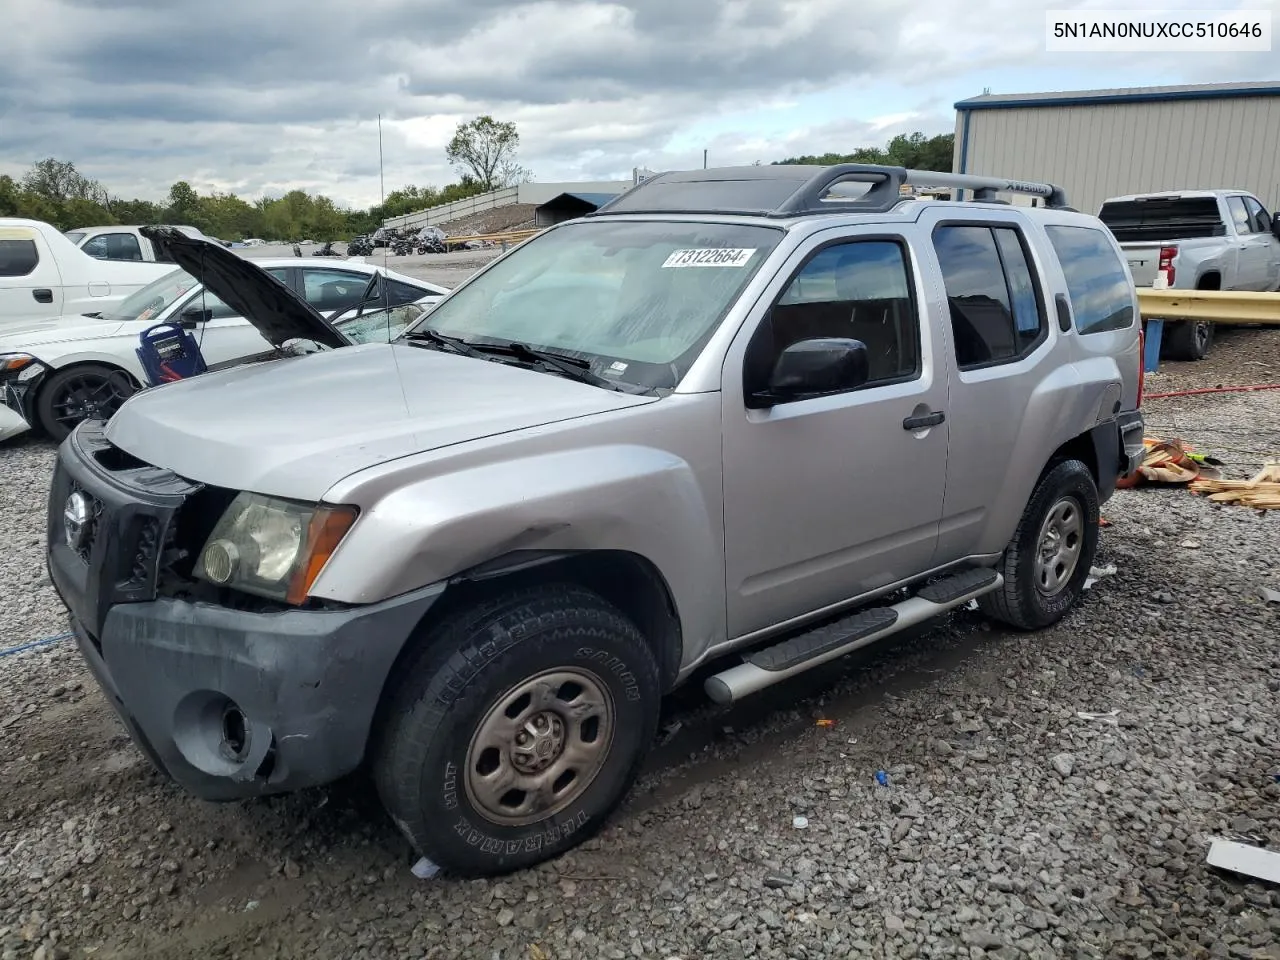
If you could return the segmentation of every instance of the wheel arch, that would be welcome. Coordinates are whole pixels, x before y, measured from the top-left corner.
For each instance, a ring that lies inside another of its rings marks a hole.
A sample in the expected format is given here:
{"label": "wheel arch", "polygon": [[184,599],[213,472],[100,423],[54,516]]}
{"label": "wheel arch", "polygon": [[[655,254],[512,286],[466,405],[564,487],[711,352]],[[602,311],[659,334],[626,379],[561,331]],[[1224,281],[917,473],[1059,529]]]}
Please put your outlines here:
{"label": "wheel arch", "polygon": [[381,729],[389,700],[402,675],[403,667],[418,656],[423,645],[428,643],[431,627],[463,608],[511,591],[534,586],[569,583],[592,590],[617,608],[636,625],[650,647],[657,662],[663,692],[673,688],[683,657],[683,635],[672,590],[654,563],[639,554],[621,550],[553,551],[517,550],[482,563],[451,577],[442,595],[425,614],[394,661],[380,691],[378,710],[370,730]]}
{"label": "wheel arch", "polygon": [[[106,367],[125,375],[136,388],[141,389],[145,387],[134,372],[113,357],[93,354],[82,354],[55,366],[42,360],[47,369],[31,394],[29,409],[34,419],[38,421],[42,402],[53,381],[61,375],[87,367]],[[45,424],[33,422],[31,426],[36,427],[42,432],[46,432]]]}

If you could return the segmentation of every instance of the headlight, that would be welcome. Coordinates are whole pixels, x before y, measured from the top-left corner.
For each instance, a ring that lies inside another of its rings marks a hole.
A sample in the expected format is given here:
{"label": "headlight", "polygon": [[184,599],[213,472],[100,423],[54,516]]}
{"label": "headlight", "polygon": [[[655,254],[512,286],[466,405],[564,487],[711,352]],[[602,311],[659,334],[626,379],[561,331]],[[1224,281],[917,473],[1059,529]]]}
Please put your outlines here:
{"label": "headlight", "polygon": [[357,518],[355,507],[305,504],[251,493],[240,493],[222,516],[206,542],[195,567],[195,575],[209,582],[296,605],[301,604],[324,565]]}
{"label": "headlight", "polygon": [[9,354],[0,354],[0,375],[7,374],[12,375],[37,362],[35,357],[24,353],[13,353]]}

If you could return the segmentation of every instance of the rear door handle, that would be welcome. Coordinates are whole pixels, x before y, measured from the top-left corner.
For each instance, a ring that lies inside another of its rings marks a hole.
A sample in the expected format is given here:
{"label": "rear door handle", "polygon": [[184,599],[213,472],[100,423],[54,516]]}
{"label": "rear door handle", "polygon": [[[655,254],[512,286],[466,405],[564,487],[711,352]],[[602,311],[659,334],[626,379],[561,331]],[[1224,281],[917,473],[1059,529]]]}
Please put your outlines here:
{"label": "rear door handle", "polygon": [[903,429],[909,431],[915,431],[935,426],[945,421],[945,413],[942,411],[936,411],[925,415],[905,418],[903,422]]}
{"label": "rear door handle", "polygon": [[32,291],[33,298],[38,302],[43,303],[52,303],[53,297],[52,290],[48,288],[37,288]]}

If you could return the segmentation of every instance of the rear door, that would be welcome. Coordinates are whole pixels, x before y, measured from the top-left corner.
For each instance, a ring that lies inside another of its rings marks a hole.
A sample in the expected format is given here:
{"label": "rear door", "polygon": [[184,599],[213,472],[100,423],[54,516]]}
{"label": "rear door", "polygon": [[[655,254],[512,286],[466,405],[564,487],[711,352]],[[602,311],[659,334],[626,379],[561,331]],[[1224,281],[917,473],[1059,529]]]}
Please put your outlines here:
{"label": "rear door", "polygon": [[1043,422],[1054,418],[1053,401],[1036,397],[1045,383],[1063,373],[1061,360],[1053,354],[1058,338],[1049,331],[1050,306],[1032,242],[1020,218],[1011,211],[993,211],[981,220],[955,218],[940,206],[921,217],[932,237],[932,251],[942,275],[948,310],[941,320],[950,331],[952,362],[946,409],[950,433],[947,475],[937,559],[940,564],[1003,549],[1026,500],[1044,459],[1036,461],[1038,447],[1050,440]]}
{"label": "rear door", "polygon": [[63,282],[56,262],[39,231],[28,226],[0,227],[0,330],[6,325],[54,317],[62,314],[65,300]]}

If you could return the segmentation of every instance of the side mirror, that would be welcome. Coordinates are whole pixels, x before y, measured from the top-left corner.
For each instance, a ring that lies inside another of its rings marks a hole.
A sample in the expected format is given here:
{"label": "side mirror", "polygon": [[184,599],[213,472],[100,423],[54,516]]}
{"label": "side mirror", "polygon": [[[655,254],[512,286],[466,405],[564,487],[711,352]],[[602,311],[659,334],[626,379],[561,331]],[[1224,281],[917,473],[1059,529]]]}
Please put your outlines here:
{"label": "side mirror", "polygon": [[1273,214],[1271,221],[1271,233],[1278,239],[1280,239],[1280,218]]}
{"label": "side mirror", "polygon": [[765,389],[754,393],[749,399],[749,406],[759,408],[772,406],[776,404],[851,390],[861,386],[869,380],[869,365],[867,347],[862,341],[843,338],[814,338],[796,342],[787,347],[777,359]]}
{"label": "side mirror", "polygon": [[210,322],[213,318],[213,311],[210,309],[202,309],[194,306],[186,308],[180,313],[179,324],[183,329],[193,329],[202,324]]}

